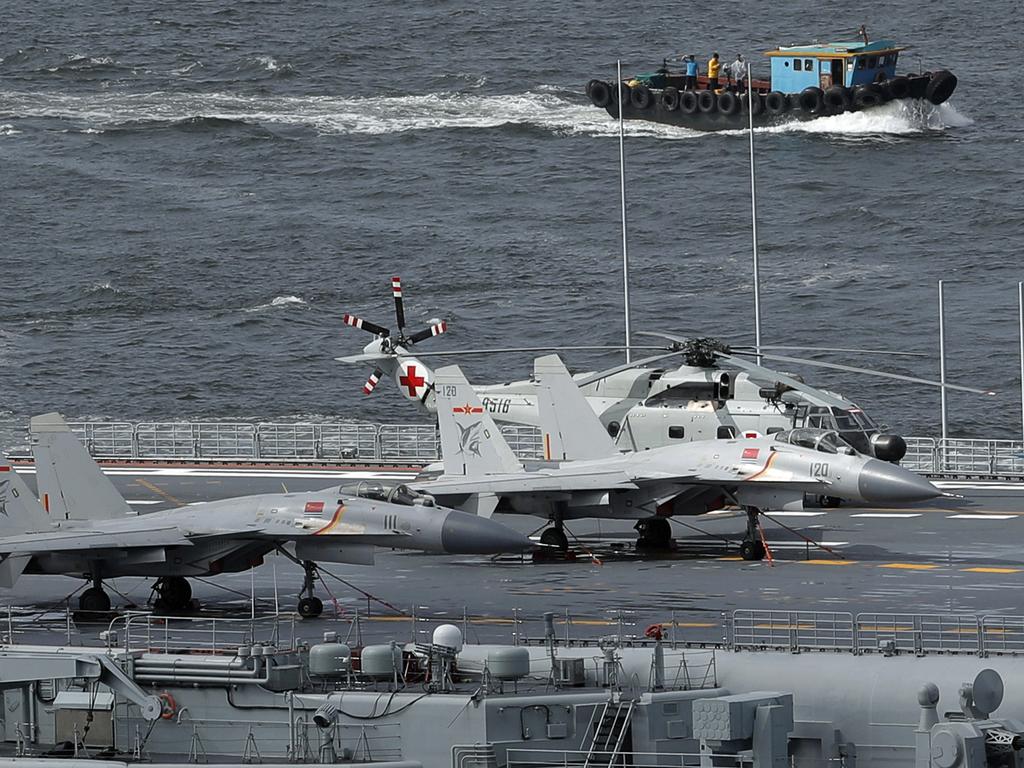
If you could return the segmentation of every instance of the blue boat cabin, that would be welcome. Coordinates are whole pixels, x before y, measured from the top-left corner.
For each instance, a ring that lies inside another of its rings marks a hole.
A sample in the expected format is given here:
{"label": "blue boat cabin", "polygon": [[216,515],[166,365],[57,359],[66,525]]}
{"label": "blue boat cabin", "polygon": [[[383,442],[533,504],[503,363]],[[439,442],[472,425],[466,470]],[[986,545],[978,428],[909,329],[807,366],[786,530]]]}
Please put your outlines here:
{"label": "blue boat cabin", "polygon": [[783,47],[765,53],[771,60],[771,89],[787,93],[797,93],[808,87],[814,86],[824,90],[834,85],[855,86],[895,77],[897,59],[900,51],[904,49],[887,40],[868,42],[843,42],[818,45]]}

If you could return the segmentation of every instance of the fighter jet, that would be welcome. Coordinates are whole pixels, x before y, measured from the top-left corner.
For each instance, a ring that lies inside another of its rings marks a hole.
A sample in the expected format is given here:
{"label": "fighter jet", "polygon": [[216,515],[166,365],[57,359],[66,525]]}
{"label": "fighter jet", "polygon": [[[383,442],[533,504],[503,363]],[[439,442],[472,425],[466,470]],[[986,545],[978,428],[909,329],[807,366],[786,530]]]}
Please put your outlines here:
{"label": "fighter jet", "polygon": [[669,516],[700,515],[732,503],[747,511],[747,529],[740,553],[747,560],[761,559],[765,554],[758,516],[762,512],[802,509],[805,494],[828,495],[860,503],[893,505],[925,500],[942,495],[929,481],[896,465],[859,454],[832,433],[821,430],[791,430],[765,438],[702,441],[621,454],[558,357],[553,355],[535,361],[540,421],[546,461],[531,470],[517,459],[457,365],[437,370],[436,385],[444,471],[439,476],[412,484],[443,502],[487,516],[495,511],[539,515],[555,523],[541,535],[541,543],[567,548],[563,522],[572,518],[599,517],[637,520],[643,546],[666,546],[671,539]]}
{"label": "fighter jet", "polygon": [[191,602],[191,588],[186,577],[245,571],[261,564],[265,555],[276,550],[303,566],[305,575],[297,611],[304,617],[319,616],[324,605],[313,593],[318,562],[372,564],[376,547],[454,554],[490,554],[524,550],[534,546],[527,537],[496,521],[433,505],[432,499],[400,487],[384,491],[373,485],[340,486],[309,493],[264,494],[203,503],[136,516],[58,414],[49,414],[32,420],[33,444],[41,504],[9,465],[0,467],[0,587],[12,588],[23,573],[68,575],[92,581],[78,601],[82,611],[107,611],[111,605],[102,580],[120,576],[154,576],[162,608],[181,610]]}

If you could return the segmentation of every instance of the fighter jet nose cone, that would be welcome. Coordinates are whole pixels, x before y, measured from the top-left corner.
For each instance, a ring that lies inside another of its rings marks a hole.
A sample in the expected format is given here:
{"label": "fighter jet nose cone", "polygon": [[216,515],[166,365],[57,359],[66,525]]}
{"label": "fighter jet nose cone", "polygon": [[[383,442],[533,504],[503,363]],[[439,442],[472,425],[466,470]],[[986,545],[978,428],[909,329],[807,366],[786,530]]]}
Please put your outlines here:
{"label": "fighter jet nose cone", "polygon": [[897,504],[923,501],[941,496],[941,492],[927,479],[896,465],[871,458],[863,467],[860,473],[858,485],[861,496],[869,502],[888,504]]}
{"label": "fighter jet nose cone", "polygon": [[441,534],[442,546],[445,552],[453,554],[494,554],[508,552],[520,552],[535,546],[527,536],[497,521],[458,511],[451,511],[443,524]]}

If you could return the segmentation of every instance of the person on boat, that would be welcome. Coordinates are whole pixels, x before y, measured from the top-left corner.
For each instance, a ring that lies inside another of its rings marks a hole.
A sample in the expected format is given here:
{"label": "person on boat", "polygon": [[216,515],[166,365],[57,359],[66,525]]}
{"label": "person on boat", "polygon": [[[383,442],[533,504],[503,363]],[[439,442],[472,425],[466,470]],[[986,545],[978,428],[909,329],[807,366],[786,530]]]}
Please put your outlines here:
{"label": "person on boat", "polygon": [[719,85],[719,75],[720,67],[719,54],[715,51],[708,62],[707,75],[707,84],[709,90],[714,91],[718,89]]}
{"label": "person on boat", "polygon": [[744,85],[746,78],[746,71],[747,65],[743,58],[742,54],[738,53],[735,61],[730,66],[731,77],[735,85],[735,89],[738,94],[744,92]]}
{"label": "person on boat", "polygon": [[696,88],[698,73],[698,65],[693,54],[686,56],[684,60],[685,66],[685,71],[684,90],[695,90]]}

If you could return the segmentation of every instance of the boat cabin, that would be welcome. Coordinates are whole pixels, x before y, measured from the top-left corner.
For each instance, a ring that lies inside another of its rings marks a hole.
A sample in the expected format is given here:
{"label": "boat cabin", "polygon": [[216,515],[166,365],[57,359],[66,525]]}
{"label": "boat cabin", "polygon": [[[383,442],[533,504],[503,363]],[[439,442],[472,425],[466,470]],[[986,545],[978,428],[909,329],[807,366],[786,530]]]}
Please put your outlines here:
{"label": "boat cabin", "polygon": [[787,93],[797,93],[808,87],[818,87],[824,90],[834,85],[853,87],[895,77],[896,65],[899,52],[905,49],[887,40],[868,42],[841,42],[818,45],[780,47],[765,54],[771,61],[771,89]]}

